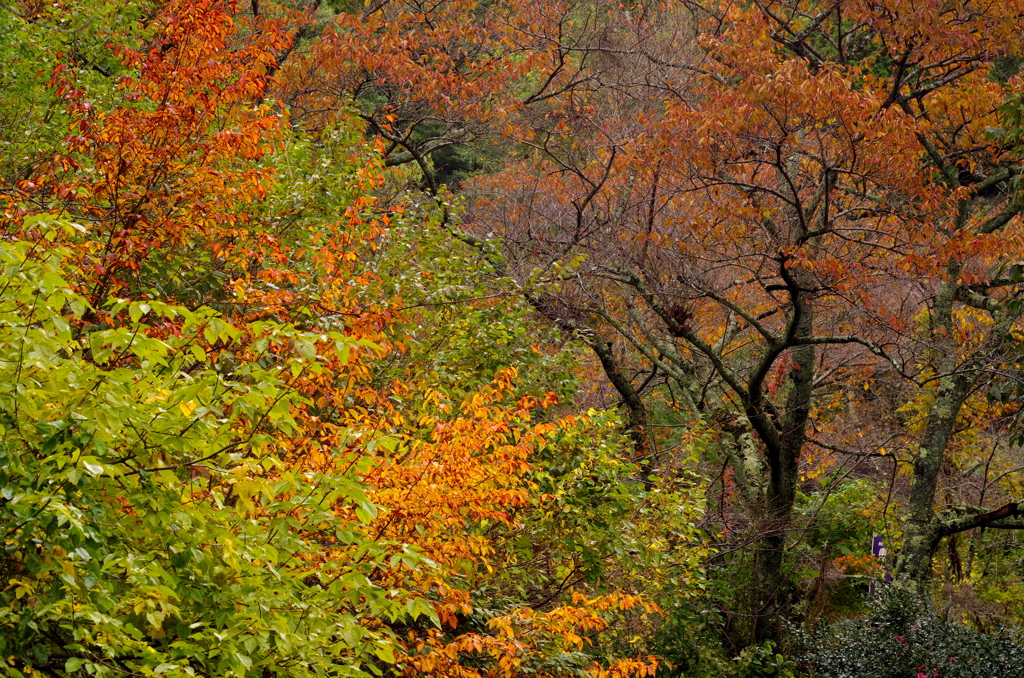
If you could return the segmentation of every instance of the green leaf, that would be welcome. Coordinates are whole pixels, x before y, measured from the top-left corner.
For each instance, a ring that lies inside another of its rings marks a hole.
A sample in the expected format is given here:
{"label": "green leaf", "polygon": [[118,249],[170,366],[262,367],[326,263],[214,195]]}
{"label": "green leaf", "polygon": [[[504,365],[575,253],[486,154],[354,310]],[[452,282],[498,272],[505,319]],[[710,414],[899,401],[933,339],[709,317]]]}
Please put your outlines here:
{"label": "green leaf", "polygon": [[295,345],[296,351],[304,358],[308,360],[314,360],[316,357],[316,350],[314,344],[307,340],[296,340]]}
{"label": "green leaf", "polygon": [[391,644],[382,642],[375,645],[373,649],[374,654],[381,660],[389,664],[393,664],[395,661],[394,649]]}
{"label": "green leaf", "polygon": [[377,507],[372,502],[366,501],[362,501],[357,504],[355,511],[356,515],[360,522],[367,524],[373,521],[377,516]]}
{"label": "green leaf", "polygon": [[93,476],[97,476],[103,474],[106,469],[92,457],[83,457],[79,460],[81,464],[88,473]]}

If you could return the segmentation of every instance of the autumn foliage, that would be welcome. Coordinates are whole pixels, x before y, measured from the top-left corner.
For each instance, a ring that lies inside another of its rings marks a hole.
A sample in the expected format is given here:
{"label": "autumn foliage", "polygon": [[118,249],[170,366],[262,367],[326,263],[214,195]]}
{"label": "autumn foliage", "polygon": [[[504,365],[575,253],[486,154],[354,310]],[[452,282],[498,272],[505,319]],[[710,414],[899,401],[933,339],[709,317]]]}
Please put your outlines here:
{"label": "autumn foliage", "polygon": [[[991,535],[1021,527],[1019,449],[1007,433],[1020,408],[1021,282],[1021,13],[1014,3],[814,2],[445,2],[91,1],[0,5],[0,108],[26,111],[0,114],[3,285],[0,289],[0,516],[0,659],[18,675],[408,675],[504,678],[519,676],[792,675],[798,667],[777,652],[789,626],[864,609],[865,582],[892,572],[904,586],[945,598],[981,629],[995,613],[981,578],[1024,585],[996,566],[1014,549]],[[861,543],[883,532],[895,561],[870,556]]]}
{"label": "autumn foliage", "polygon": [[[40,502],[38,512],[5,536],[7,589],[0,625],[9,630],[33,614],[33,631],[4,632],[3,651],[9,670],[28,676],[57,669],[95,674],[337,674],[518,675],[562,652],[583,652],[616,611],[655,608],[630,595],[577,596],[572,603],[537,611],[510,607],[480,626],[466,627],[477,603],[471,593],[494,572],[494,530],[513,531],[535,497],[530,456],[585,418],[555,414],[556,396],[518,394],[516,366],[508,365],[454,399],[425,374],[383,383],[376,365],[403,359],[401,297],[389,297],[371,263],[402,208],[377,208],[375,194],[385,183],[380,144],[360,139],[344,116],[325,122],[313,143],[291,135],[282,105],[270,94],[271,76],[293,40],[282,22],[242,16],[234,4],[210,1],[157,4],[143,33],[111,45],[120,68],[106,92],[83,85],[83,65],[71,50],[59,54],[48,85],[69,126],[64,146],[5,192],[5,267],[20,283],[5,286],[8,317],[43,323],[36,344],[56,363],[18,358],[6,399],[5,477],[12,488],[40,473],[56,473],[62,505],[80,516],[40,543],[52,502],[33,494],[5,495],[5,501]],[[52,409],[21,408],[16,394],[25,382],[65,384]],[[69,627],[60,614],[75,616],[74,592],[92,587],[124,600],[126,608],[92,598]],[[653,658],[608,664],[609,675],[654,673]],[[111,420],[84,408],[118,391],[122,416]],[[136,558],[165,551],[170,561],[159,571],[134,571]],[[98,539],[93,516],[125,525],[116,539]],[[237,602],[196,599],[194,587],[219,586]],[[127,579],[79,563],[124,563]],[[60,433],[48,439],[29,432],[26,416]],[[282,183],[279,164],[311,162],[289,176],[298,183]],[[46,287],[45,303],[33,308],[27,300],[36,284]],[[7,346],[17,355],[16,321],[5,324]],[[202,523],[193,546],[174,540]],[[310,143],[335,156],[326,166]],[[49,612],[38,611],[43,587]],[[245,581],[268,581],[254,590]]]}

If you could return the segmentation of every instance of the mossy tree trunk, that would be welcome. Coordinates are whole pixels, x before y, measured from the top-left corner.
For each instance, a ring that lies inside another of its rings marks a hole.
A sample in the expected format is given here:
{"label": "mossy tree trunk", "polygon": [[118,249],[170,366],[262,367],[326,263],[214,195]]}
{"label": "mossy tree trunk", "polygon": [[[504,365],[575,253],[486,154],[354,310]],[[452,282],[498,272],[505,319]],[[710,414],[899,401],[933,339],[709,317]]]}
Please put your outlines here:
{"label": "mossy tree trunk", "polygon": [[[940,471],[954,433],[958,418],[971,392],[987,374],[986,368],[999,363],[1011,328],[1019,314],[1006,312],[1006,307],[966,285],[956,281],[960,271],[959,266],[950,266],[948,279],[940,287],[931,308],[931,326],[937,383],[934,402],[928,414],[915,458],[911,493],[903,531],[903,539],[895,567],[897,577],[906,579],[921,593],[926,592],[932,573],[932,559],[943,538],[979,527],[1014,529],[1024,527],[1024,518],[1015,501],[991,511],[978,507],[951,507],[936,511],[936,497]],[[993,322],[983,340],[965,356],[957,344],[954,324],[955,306],[957,302],[989,314]]]}

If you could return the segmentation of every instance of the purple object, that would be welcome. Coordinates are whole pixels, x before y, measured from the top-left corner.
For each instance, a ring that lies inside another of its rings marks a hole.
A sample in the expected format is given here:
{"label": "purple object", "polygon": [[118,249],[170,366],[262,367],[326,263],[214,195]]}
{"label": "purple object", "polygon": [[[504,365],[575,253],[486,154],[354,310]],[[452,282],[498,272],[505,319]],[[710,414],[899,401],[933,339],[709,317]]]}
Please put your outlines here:
{"label": "purple object", "polygon": [[883,537],[879,535],[875,535],[872,539],[872,545],[871,552],[873,556],[881,560],[884,573],[884,577],[885,581],[890,582],[893,580],[891,572],[885,562],[887,551],[883,541]]}

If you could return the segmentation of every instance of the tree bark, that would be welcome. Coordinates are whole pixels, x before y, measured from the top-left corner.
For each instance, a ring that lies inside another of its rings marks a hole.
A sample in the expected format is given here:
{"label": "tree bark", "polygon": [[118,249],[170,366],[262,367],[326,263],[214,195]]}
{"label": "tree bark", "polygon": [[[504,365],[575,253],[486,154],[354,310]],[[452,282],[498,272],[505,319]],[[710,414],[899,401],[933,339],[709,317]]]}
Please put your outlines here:
{"label": "tree bark", "polygon": [[[765,531],[758,556],[758,585],[759,608],[754,620],[754,641],[760,643],[768,640],[780,642],[783,632],[781,622],[788,610],[790,602],[790,584],[783,570],[787,535],[791,526],[793,507],[799,475],[799,458],[805,440],[812,395],[816,351],[813,345],[798,345],[792,351],[792,367],[788,376],[791,386],[781,417],[775,425],[777,435],[761,436],[765,445],[769,474],[766,500],[767,510]],[[795,320],[792,342],[799,344],[800,339],[812,336],[813,308],[810,301],[799,292],[795,297]]]}
{"label": "tree bark", "polygon": [[943,283],[935,299],[932,311],[932,335],[936,340],[938,384],[934,404],[929,412],[914,464],[914,473],[902,544],[895,568],[896,575],[908,578],[922,593],[930,580],[932,557],[942,536],[934,523],[934,504],[939,472],[958,415],[968,393],[970,384],[968,377],[958,364],[952,317],[957,285],[955,278],[959,270],[950,270],[952,280]]}
{"label": "tree bark", "polygon": [[[954,266],[949,269],[949,280],[941,285],[932,308],[932,335],[936,340],[938,381],[934,404],[929,412],[914,464],[914,474],[902,545],[896,563],[895,574],[908,580],[920,593],[925,593],[931,579],[932,559],[943,538],[977,527],[1018,529],[1024,525],[1017,504],[1012,502],[995,511],[972,507],[957,507],[935,512],[935,499],[941,465],[954,432],[956,421],[972,389],[984,373],[984,367],[998,360],[1007,334],[1017,316],[1003,313],[995,302],[987,297],[976,295],[968,288],[955,282],[960,267]],[[956,300],[991,313],[994,322],[981,343],[966,358],[960,359],[954,333],[953,312]]]}

